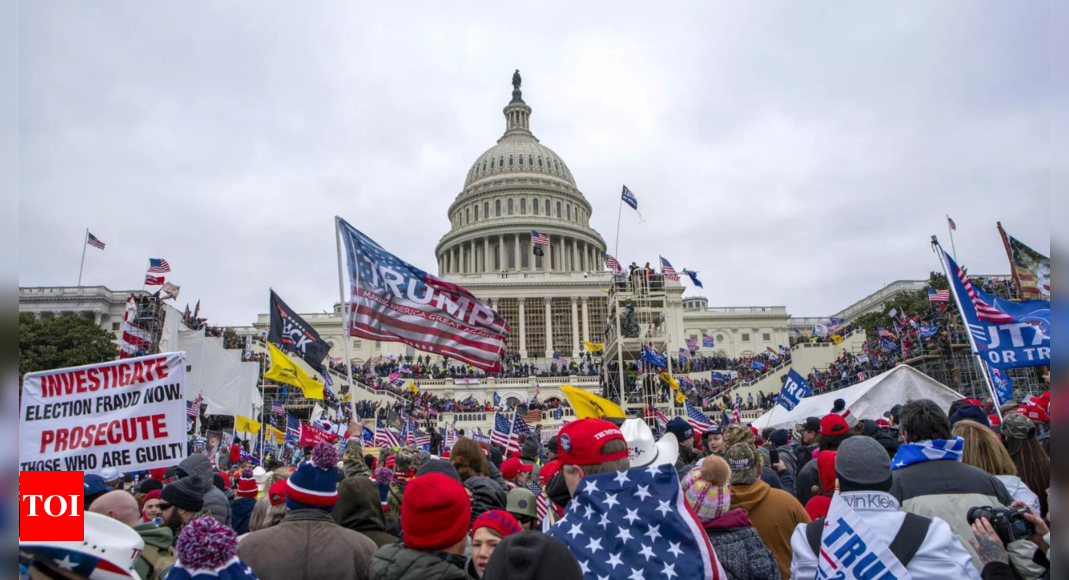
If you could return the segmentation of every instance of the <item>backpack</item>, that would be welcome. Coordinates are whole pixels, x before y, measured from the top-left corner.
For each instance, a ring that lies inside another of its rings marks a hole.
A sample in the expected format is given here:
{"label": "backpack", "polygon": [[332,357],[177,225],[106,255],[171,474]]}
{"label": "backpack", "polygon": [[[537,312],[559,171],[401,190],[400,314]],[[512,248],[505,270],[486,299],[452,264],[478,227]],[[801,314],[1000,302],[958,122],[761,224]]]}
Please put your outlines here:
{"label": "backpack", "polygon": [[[924,517],[907,512],[905,520],[890,546],[890,550],[904,568],[908,566],[921,547],[928,533],[932,520]],[[820,518],[807,525],[806,532],[807,540],[815,555],[819,555],[821,542],[824,528],[825,518]]]}
{"label": "backpack", "polygon": [[150,570],[149,577],[141,580],[164,580],[177,560],[177,556],[173,547],[168,547],[166,551],[162,551],[158,548],[150,545],[146,545],[141,553],[141,558],[149,564]]}

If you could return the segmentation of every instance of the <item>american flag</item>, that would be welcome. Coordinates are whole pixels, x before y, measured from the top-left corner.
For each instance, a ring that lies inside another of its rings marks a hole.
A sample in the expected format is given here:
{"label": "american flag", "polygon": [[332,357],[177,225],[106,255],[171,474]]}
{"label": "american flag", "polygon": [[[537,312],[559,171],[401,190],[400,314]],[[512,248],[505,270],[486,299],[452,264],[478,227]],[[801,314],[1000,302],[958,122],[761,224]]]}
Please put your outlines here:
{"label": "american flag", "polygon": [[995,299],[991,296],[991,304],[984,300],[977,289],[973,286],[966,273],[963,269],[959,267],[949,255],[945,256],[959,282],[962,284],[968,297],[976,311],[977,318],[981,321],[1000,323],[1012,323],[1017,322],[1017,319],[1000,310],[994,305]]}
{"label": "american flag", "polygon": [[414,441],[415,447],[419,448],[428,447],[431,445],[431,436],[421,431],[416,431],[415,437]]}
{"label": "american flag", "polygon": [[374,439],[374,446],[382,448],[394,448],[400,445],[398,438],[388,427],[386,423],[385,418],[380,416],[376,422],[376,427]]}
{"label": "american flag", "polygon": [[104,251],[106,245],[92,234],[87,232],[87,244]]}
{"label": "american flag", "polygon": [[199,412],[200,410],[199,405],[199,401],[187,401],[187,417],[190,419],[195,421],[199,416]]}
{"label": "american flag", "polygon": [[604,262],[606,267],[611,271],[615,273],[618,273],[623,271],[621,264],[612,256],[606,253],[604,256]]}
{"label": "american flag", "polygon": [[510,427],[510,422],[505,415],[498,413],[495,414],[495,423],[494,428],[491,434],[491,443],[502,447],[505,451],[506,455],[512,453],[517,453],[521,450],[518,441],[520,433],[530,433],[530,430],[518,412],[513,412],[513,417]]}
{"label": "american flag", "polygon": [[877,327],[878,336],[882,338],[897,339],[897,336],[893,333],[881,327]]}
{"label": "american flag", "polygon": [[301,433],[301,423],[297,417],[288,414],[287,419],[287,430],[285,439],[286,443],[291,443],[295,444],[299,441]]}
{"label": "american flag", "polygon": [[532,244],[537,245],[550,245],[550,240],[548,236],[541,234],[536,231],[532,230],[531,234],[532,236]]}
{"label": "american flag", "polygon": [[685,341],[686,345],[691,349],[695,349],[697,347],[696,340],[691,338],[686,338]]}
{"label": "american flag", "polygon": [[669,465],[612,472],[584,477],[568,506],[568,513],[547,533],[565,544],[576,558],[586,579],[610,578],[690,580],[694,579],[725,580],[727,576],[692,510],[687,505],[674,468]]}
{"label": "american flag", "polygon": [[737,424],[741,423],[741,415],[740,408],[738,404],[736,404],[733,409],[731,420],[732,423]]}
{"label": "american flag", "polygon": [[700,410],[699,410],[688,402],[685,404],[688,423],[692,426],[697,433],[703,433],[709,429],[713,424],[713,421]]}
{"label": "american flag", "polygon": [[166,259],[151,259],[150,257],[148,272],[151,273],[167,273],[171,272],[169,264]]}
{"label": "american flag", "polygon": [[715,342],[713,338],[709,335],[703,334],[703,348],[715,348]]}
{"label": "american flag", "polygon": [[678,274],[674,268],[667,260],[662,257],[660,257],[661,266],[664,277],[670,280],[677,281],[679,280]]}
{"label": "american flag", "polygon": [[956,231],[956,224],[953,219],[948,216],[947,215],[948,224],[950,228],[952,231]]}
{"label": "american flag", "polygon": [[544,492],[536,495],[536,505],[538,521],[544,521],[549,512],[549,501]]}
{"label": "american flag", "polygon": [[144,285],[149,286],[162,286],[165,282],[165,277],[159,276],[146,275]]}
{"label": "american flag", "polygon": [[275,399],[272,405],[272,413],[276,415],[283,416],[287,413],[286,412],[283,406],[279,400]]}
{"label": "american flag", "polygon": [[372,240],[339,218],[338,223],[346,247],[352,292],[349,336],[392,342],[401,342],[419,350],[447,356],[483,370],[492,372],[501,370],[501,361],[510,330],[504,318],[465,289],[436,277],[405,262],[388,252]]}
{"label": "american flag", "polygon": [[653,412],[655,418],[661,429],[665,429],[669,421],[666,415],[659,409],[655,408]]}
{"label": "american flag", "polygon": [[542,410],[538,409],[531,409],[524,418],[525,424],[536,424],[536,425],[542,421]]}

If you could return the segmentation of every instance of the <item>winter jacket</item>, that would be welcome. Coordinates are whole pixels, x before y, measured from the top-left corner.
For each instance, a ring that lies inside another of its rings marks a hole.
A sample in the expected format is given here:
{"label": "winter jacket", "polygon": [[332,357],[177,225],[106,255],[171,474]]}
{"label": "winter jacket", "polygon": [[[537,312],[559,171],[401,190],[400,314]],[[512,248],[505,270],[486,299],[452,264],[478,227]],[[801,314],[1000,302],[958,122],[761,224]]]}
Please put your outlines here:
{"label": "winter jacket", "polygon": [[679,456],[675,465],[675,468],[680,478],[681,479],[687,475],[694,465],[703,459],[702,453],[695,449],[689,449],[679,446]]}
{"label": "winter jacket", "polygon": [[796,491],[795,479],[789,469],[782,472],[777,472],[766,466],[762,471],[762,480],[769,484],[774,489],[779,489],[785,491],[791,495],[795,495]]}
{"label": "winter jacket", "polygon": [[973,537],[972,527],[967,520],[968,511],[973,507],[990,506],[1009,506],[1013,500],[1006,488],[997,478],[977,468],[950,460],[922,462],[894,471],[891,493],[901,504],[902,510],[929,518],[939,518],[947,523],[973,557],[974,566],[978,571],[984,567],[967,540]]}
{"label": "winter jacket", "polygon": [[782,446],[777,448],[781,462],[785,465],[790,472],[793,480],[797,480],[798,468],[798,463],[795,451],[790,445]]}
{"label": "winter jacket", "polygon": [[867,420],[864,423],[862,434],[875,440],[888,452],[889,456],[893,459],[897,453],[899,445],[898,440],[885,431],[883,431],[875,421]]}
{"label": "winter jacket", "polygon": [[407,548],[401,543],[384,546],[375,555],[370,567],[368,578],[372,580],[472,580],[465,570],[431,553],[418,551]]}
{"label": "winter jacket", "polygon": [[276,526],[249,534],[239,544],[239,557],[253,569],[260,580],[321,580],[327,578],[340,578],[366,580],[368,576],[368,569],[376,549],[374,542],[362,534],[336,525],[329,514],[320,510],[299,510],[289,512],[281,523]]}
{"label": "winter jacket", "polygon": [[1037,513],[1041,513],[1041,506],[1039,497],[1018,477],[1017,476],[1006,475],[995,477],[1004,484],[1011,497],[1016,501],[1020,501]]}
{"label": "winter jacket", "polygon": [[356,531],[367,537],[380,547],[398,542],[398,537],[386,533],[386,520],[377,485],[372,480],[362,477],[344,479],[339,486],[339,499],[331,515],[333,520],[341,527]]}
{"label": "winter jacket", "polygon": [[223,492],[214,486],[213,480],[215,473],[208,457],[200,454],[192,454],[180,463],[177,469],[177,477],[180,479],[190,477],[198,492],[203,496],[205,506],[211,513],[213,518],[223,525],[230,527],[232,523],[232,516],[230,503]]}
{"label": "winter jacket", "polygon": [[532,433],[525,441],[521,453],[520,459],[523,464],[533,466],[532,476],[537,482],[540,470],[541,443]]}
{"label": "winter jacket", "polygon": [[364,460],[364,454],[362,446],[363,442],[361,438],[349,438],[346,446],[346,450],[343,456],[343,462],[344,478],[350,478],[360,476],[368,478],[372,478],[372,472],[367,466]]}
{"label": "winter jacket", "polygon": [[801,445],[795,450],[794,454],[796,461],[796,468],[795,475],[797,480],[803,468],[813,460],[814,453],[818,450],[818,446],[815,442],[811,444]]}
{"label": "winter jacket", "polygon": [[472,523],[485,512],[495,510],[504,510],[507,503],[507,488],[500,485],[492,479],[484,477],[472,477],[467,480],[464,485],[471,493],[472,504],[471,517]]}
{"label": "winter jacket", "polygon": [[489,466],[490,470],[490,478],[499,484],[503,489],[507,487],[507,483],[504,479],[500,471],[499,467],[490,462]]}
{"label": "winter jacket", "polygon": [[[809,461],[799,472],[795,482],[796,493],[795,494],[797,498],[802,505],[807,505],[814,496],[824,493],[820,480],[819,475],[818,465],[816,461]],[[819,489],[818,494],[813,491],[814,485]]]}
{"label": "winter jacket", "polygon": [[725,513],[722,517],[702,524],[718,558],[729,578],[733,580],[781,580],[781,573],[775,557],[763,542],[759,534],[753,526],[745,510],[737,509]]}
{"label": "winter jacket", "polygon": [[[945,521],[933,517],[924,541],[919,550],[906,568],[913,580],[979,580],[980,575],[972,563],[971,557]],[[857,498],[852,504],[855,511],[881,541],[890,547],[903,524],[906,514],[898,509],[898,503],[888,494],[877,492],[853,492],[840,494],[849,504],[853,498]],[[807,538],[806,525],[799,525],[794,532],[791,543],[793,554],[791,570],[796,580],[809,580],[817,577],[818,558],[812,549]],[[876,501],[861,501],[872,496]]]}
{"label": "winter jacket", "polygon": [[158,526],[154,523],[144,523],[133,528],[141,537],[145,545],[135,566],[135,570],[142,580],[154,580],[166,578],[177,557],[172,546],[174,538],[171,528]]}
{"label": "winter jacket", "polygon": [[238,498],[232,505],[232,527],[239,536],[249,533],[249,526],[252,512],[258,500],[251,498]]}
{"label": "winter jacket", "polygon": [[791,550],[791,536],[798,524],[807,523],[811,521],[805,510],[792,495],[784,491],[773,489],[761,480],[753,484],[745,485],[736,485],[732,487],[732,509],[742,508],[746,510],[754,528],[758,531],[765,545],[774,555],[778,563],[783,580],[790,580]]}

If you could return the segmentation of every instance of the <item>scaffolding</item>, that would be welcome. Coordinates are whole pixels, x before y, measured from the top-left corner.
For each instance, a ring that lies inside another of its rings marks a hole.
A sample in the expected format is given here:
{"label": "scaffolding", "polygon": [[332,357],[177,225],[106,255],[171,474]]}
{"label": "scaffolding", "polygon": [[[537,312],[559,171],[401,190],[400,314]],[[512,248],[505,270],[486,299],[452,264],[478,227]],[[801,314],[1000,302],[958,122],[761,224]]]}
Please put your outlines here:
{"label": "scaffolding", "polygon": [[[951,345],[948,352],[919,356],[904,362],[912,367],[969,398],[982,400],[992,397],[987,387],[983,369],[972,354],[968,344]],[[1027,367],[1004,371],[1013,384],[1013,392],[1015,400],[1021,400],[1040,395],[1050,388],[1043,381],[1043,367]]]}
{"label": "scaffolding", "polygon": [[159,354],[166,312],[165,304],[157,295],[143,294],[133,294],[134,307],[127,322],[136,329],[143,331],[148,338],[147,345],[143,352],[139,352],[136,356],[143,356]]}
{"label": "scaffolding", "polygon": [[670,415],[674,403],[671,390],[660,378],[660,369],[642,361],[643,347],[648,347],[665,357],[668,373],[672,372],[672,357],[669,351],[671,338],[668,329],[668,297],[663,276],[636,269],[632,276],[618,276],[609,291],[602,373],[603,393],[607,399],[620,405],[630,416],[642,417],[651,423],[655,409]]}

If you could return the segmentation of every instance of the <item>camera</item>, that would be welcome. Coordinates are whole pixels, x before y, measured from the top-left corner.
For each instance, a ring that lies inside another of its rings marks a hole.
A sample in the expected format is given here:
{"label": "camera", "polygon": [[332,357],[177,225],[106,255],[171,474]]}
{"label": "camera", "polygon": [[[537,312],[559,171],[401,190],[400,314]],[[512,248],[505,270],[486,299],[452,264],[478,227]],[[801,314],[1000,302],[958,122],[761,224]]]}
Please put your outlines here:
{"label": "camera", "polygon": [[986,506],[988,507],[975,507],[970,509],[967,516],[967,521],[971,525],[982,518],[987,518],[1003,543],[1007,545],[1016,541],[1030,537],[1035,533],[1035,527],[1025,519],[1025,515],[1030,512],[1026,509],[1022,509]]}

